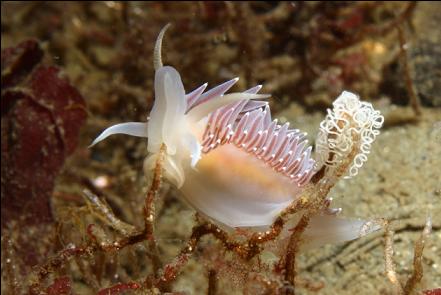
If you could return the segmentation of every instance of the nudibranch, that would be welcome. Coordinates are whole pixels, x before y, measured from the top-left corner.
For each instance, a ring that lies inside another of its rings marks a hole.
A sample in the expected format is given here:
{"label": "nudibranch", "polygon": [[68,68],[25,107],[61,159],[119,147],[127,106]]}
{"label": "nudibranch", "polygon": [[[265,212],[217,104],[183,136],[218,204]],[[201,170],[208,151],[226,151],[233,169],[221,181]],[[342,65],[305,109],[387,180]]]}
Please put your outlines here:
{"label": "nudibranch", "polygon": [[[186,95],[179,73],[173,67],[161,65],[161,45],[166,26],[158,36],[154,53],[155,73],[155,102],[147,123],[132,122],[115,125],[107,129],[94,140],[93,145],[113,134],[119,133],[148,138],[148,153],[143,168],[148,175],[153,168],[161,146],[165,144],[166,152],[164,165],[165,177],[180,190],[188,203],[208,218],[228,228],[263,228],[269,226],[284,209],[297,200],[305,188],[312,185],[310,180],[319,169],[325,167],[328,172],[338,166],[338,161],[345,161],[345,152],[360,151],[360,156],[355,158],[350,174],[354,174],[365,160],[365,156],[382,123],[380,115],[368,103],[363,103],[352,93],[344,92],[336,101],[322,124],[316,147],[320,154],[312,157],[312,148],[306,139],[306,134],[297,129],[289,129],[289,123],[281,124],[272,119],[268,103],[262,100],[270,96],[257,93],[262,89],[260,85],[240,93],[225,94],[239,79],[232,79],[206,92],[207,83]],[[317,237],[317,228],[327,228],[327,235],[319,234],[326,241],[347,240],[359,237],[364,221],[339,219],[324,212],[324,216],[313,219],[308,234]]]}

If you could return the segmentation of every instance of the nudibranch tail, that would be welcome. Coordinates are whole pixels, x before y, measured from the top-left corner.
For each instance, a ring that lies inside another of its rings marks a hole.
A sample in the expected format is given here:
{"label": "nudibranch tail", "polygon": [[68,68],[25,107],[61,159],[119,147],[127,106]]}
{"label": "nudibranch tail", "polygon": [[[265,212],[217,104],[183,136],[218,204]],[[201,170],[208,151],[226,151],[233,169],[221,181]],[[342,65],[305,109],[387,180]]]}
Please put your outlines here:
{"label": "nudibranch tail", "polygon": [[[318,214],[312,216],[310,221],[302,237],[301,249],[310,249],[328,244],[335,244],[360,238],[381,228],[380,224],[374,220],[363,220],[352,218],[347,218],[324,214]],[[293,228],[297,223],[293,222],[287,225],[288,228]],[[291,236],[287,232],[284,236]]]}

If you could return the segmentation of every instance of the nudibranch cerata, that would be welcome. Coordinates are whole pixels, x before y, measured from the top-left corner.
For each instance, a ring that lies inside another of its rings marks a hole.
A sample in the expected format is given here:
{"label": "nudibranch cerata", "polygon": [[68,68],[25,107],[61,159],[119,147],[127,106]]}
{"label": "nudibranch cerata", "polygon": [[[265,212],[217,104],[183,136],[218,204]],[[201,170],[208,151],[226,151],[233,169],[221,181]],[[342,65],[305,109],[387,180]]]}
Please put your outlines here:
{"label": "nudibranch cerata", "polygon": [[[329,170],[333,167],[337,158],[329,162],[329,152],[344,159],[344,152],[349,150],[354,143],[348,142],[354,133],[364,140],[360,146],[361,154],[350,174],[354,174],[365,160],[365,156],[382,123],[382,117],[368,103],[360,102],[357,96],[346,91],[334,102],[334,108],[321,125],[317,148],[320,152],[315,161],[311,154],[312,150],[306,139],[306,134],[297,129],[290,129],[288,123],[282,125],[276,120],[272,120],[268,103],[262,100],[270,96],[258,94],[262,86],[256,86],[244,92],[225,94],[239,79],[233,79],[205,92],[207,83],[186,95],[179,73],[173,67],[161,65],[161,45],[166,26],[160,33],[156,42],[154,58],[155,68],[155,100],[148,123],[133,122],[114,125],[105,130],[92,144],[93,145],[111,135],[120,133],[148,138],[148,155],[144,164],[145,173],[150,173],[162,144],[167,147],[164,165],[165,177],[181,191],[186,201],[198,211],[215,222],[230,228],[245,227],[268,227],[283,210],[298,198],[318,169],[324,166]],[[345,220],[324,214],[323,218],[319,216],[311,222],[309,235],[314,236],[313,228],[326,228],[328,235],[324,235],[326,241],[347,240],[357,238],[364,221],[354,220]],[[331,133],[336,133],[330,137],[325,136]],[[327,237],[334,234],[336,239]],[[342,151],[337,148],[345,145]]]}

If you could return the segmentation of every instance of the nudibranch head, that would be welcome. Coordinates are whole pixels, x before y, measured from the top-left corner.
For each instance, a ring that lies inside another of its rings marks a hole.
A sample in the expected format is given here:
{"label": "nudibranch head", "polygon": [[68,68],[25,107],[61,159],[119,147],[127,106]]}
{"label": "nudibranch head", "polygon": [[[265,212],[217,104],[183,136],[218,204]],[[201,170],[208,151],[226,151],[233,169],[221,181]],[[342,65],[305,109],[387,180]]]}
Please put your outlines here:
{"label": "nudibranch head", "polygon": [[225,94],[238,80],[238,78],[232,79],[204,93],[207,83],[186,95],[180,74],[171,66],[163,66],[161,58],[161,46],[164,32],[170,26],[166,25],[160,33],[157,40],[154,54],[155,76],[155,100],[148,123],[133,122],[118,124],[108,128],[93,141],[92,146],[113,134],[125,134],[148,138],[148,150],[149,154],[144,163],[144,169],[147,173],[153,168],[161,146],[165,144],[166,150],[164,165],[165,177],[175,184],[178,188],[182,186],[185,180],[185,169],[196,165],[201,156],[201,136],[203,132],[204,120],[210,113],[219,108],[237,101],[268,98],[270,95],[259,95],[246,92]]}

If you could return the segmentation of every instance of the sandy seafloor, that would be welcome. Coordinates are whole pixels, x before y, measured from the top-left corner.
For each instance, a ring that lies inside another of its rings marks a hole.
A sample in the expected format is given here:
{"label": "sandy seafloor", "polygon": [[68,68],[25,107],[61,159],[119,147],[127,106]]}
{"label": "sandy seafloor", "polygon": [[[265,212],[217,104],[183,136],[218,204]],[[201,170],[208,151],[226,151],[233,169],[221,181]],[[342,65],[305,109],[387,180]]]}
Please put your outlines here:
{"label": "sandy seafloor", "polygon": [[[414,243],[420,235],[428,216],[432,217],[433,229],[423,254],[424,274],[423,281],[417,290],[441,288],[441,109],[424,104],[420,121],[388,124],[388,120],[413,115],[410,107],[405,105],[407,100],[399,101],[399,106],[392,103],[387,95],[379,93],[379,99],[368,99],[386,116],[386,124],[374,144],[367,162],[356,177],[346,180],[340,180],[329,196],[334,198],[333,207],[342,207],[342,216],[367,219],[380,218],[394,220],[393,227],[396,231],[394,257],[399,277],[404,282],[411,272]],[[112,185],[106,192],[111,196],[112,202],[129,222],[140,225],[143,221],[135,214],[141,214],[139,203],[145,190],[145,182],[141,173],[142,160],[145,155],[145,144],[135,139],[117,138],[103,144],[93,152],[100,160],[90,164],[87,146],[100,130],[113,123],[139,120],[145,117],[145,112],[151,105],[151,99],[147,99],[149,106],[145,105],[145,96],[151,97],[152,73],[145,74],[149,82],[141,83],[134,79],[130,82],[133,87],[119,88],[115,85],[125,81],[119,71],[121,66],[112,64],[115,60],[114,48],[107,45],[89,46],[82,54],[70,48],[68,41],[77,42],[76,37],[69,38],[85,28],[92,14],[105,23],[112,22],[105,9],[115,9],[112,1],[106,4],[91,4],[83,14],[84,7],[68,6],[65,17],[77,16],[65,22],[65,26],[55,28],[50,37],[41,31],[50,24],[41,24],[35,30],[22,20],[2,16],[2,23],[17,24],[2,31],[2,49],[28,37],[39,37],[43,40],[44,48],[53,52],[64,52],[62,67],[83,95],[89,106],[90,117],[81,134],[80,143],[75,154],[66,162],[63,173],[70,172],[89,177],[112,175]],[[295,294],[391,294],[391,287],[384,274],[383,238],[382,230],[355,241],[336,245],[330,245],[306,251],[300,255],[299,272],[301,278],[324,283],[324,287],[317,292],[300,289]],[[175,256],[190,233],[193,222],[193,210],[181,202],[178,194],[171,192],[159,210],[157,232],[161,252],[165,261]],[[303,101],[296,102],[297,96],[294,92],[276,96],[270,101],[277,111],[274,115],[284,121],[290,121],[291,125],[307,132],[312,143],[325,109],[321,103],[309,104],[308,99],[315,97],[310,92]],[[176,281],[173,289],[191,294],[206,294],[207,282],[206,271],[196,253]],[[428,25],[440,7],[433,8],[427,2],[416,7],[413,45],[429,39],[435,44],[439,44],[440,19]],[[217,81],[211,74],[221,71],[222,79],[236,71],[242,74],[240,66],[229,67],[225,65],[233,53],[227,50],[221,54],[224,49],[218,39],[221,34],[216,33],[209,49],[216,50],[212,57],[221,59],[209,64],[201,75]],[[241,294],[239,286],[227,278],[220,281],[217,294]],[[56,187],[57,191],[82,192],[81,183],[69,183],[69,178],[60,177]],[[154,24],[147,38],[151,42],[162,24],[169,20],[161,9],[161,15],[144,22]],[[169,58],[178,69],[180,60],[185,66],[185,72],[195,78],[199,74],[191,71],[191,62],[181,58],[177,53]],[[192,49],[183,37],[173,32],[176,42],[166,49],[170,51],[182,47],[182,52]],[[45,15],[35,2],[30,8],[23,7],[15,12],[28,15],[32,9],[37,9],[36,20],[40,21]],[[186,5],[181,15],[171,8],[176,22],[193,12]],[[94,294],[80,282],[73,283],[78,294]],[[150,52],[137,63],[140,68],[150,61]],[[441,89],[432,86],[434,101],[440,97]],[[142,24],[143,13],[134,9],[137,21]],[[142,33],[139,23],[131,34],[135,37]],[[139,196],[123,198],[128,189]],[[433,79],[439,78],[439,68],[433,67]],[[435,54],[433,64],[439,64],[440,56]],[[122,34],[120,30],[111,28],[111,34]],[[143,50],[152,49],[152,44],[143,46]],[[83,59],[91,56],[93,65]],[[129,97],[128,102],[123,99],[124,95]],[[135,46],[138,54],[143,51]],[[432,31],[424,31],[427,25]],[[275,87],[273,78],[270,87]],[[191,81],[193,87],[198,81]],[[247,85],[240,84],[241,90]],[[55,211],[58,203],[54,201]],[[278,105],[283,99],[283,105]]]}

